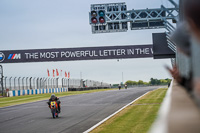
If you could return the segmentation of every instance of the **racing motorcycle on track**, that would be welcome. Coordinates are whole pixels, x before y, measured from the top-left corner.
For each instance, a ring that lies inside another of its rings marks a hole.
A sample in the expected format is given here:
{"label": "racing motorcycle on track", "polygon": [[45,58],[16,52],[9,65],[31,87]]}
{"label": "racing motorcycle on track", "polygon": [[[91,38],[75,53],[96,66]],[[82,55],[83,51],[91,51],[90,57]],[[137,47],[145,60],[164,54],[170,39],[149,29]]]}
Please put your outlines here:
{"label": "racing motorcycle on track", "polygon": [[51,101],[50,103],[50,107],[52,115],[53,119],[54,118],[58,117],[59,112],[58,109],[58,105],[56,101]]}

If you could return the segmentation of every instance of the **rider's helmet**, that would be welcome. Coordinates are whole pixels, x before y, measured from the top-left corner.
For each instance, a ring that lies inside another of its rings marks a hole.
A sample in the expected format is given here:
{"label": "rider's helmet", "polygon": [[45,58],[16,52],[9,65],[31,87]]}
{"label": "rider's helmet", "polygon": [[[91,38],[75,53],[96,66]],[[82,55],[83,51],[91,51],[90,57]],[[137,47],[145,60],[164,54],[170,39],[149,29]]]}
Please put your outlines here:
{"label": "rider's helmet", "polygon": [[55,94],[52,94],[51,97],[52,100],[55,100],[56,97]]}

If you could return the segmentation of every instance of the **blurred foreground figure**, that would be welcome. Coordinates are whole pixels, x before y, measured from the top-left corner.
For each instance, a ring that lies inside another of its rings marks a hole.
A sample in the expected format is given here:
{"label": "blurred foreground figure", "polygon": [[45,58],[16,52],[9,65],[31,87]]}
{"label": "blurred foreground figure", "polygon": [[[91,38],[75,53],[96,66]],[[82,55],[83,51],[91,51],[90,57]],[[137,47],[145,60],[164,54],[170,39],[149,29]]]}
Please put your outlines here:
{"label": "blurred foreground figure", "polygon": [[194,97],[199,105],[200,105],[200,0],[186,0],[184,4],[184,12],[186,19],[187,22],[189,26],[189,29],[191,33],[191,50],[192,50],[191,54],[192,60],[192,68],[193,82],[194,88],[193,93]]}
{"label": "blurred foreground figure", "polygon": [[184,10],[185,8],[185,13],[186,19],[189,25],[189,27],[192,33],[193,36],[194,34],[194,39],[197,39],[196,42],[197,40],[199,45],[200,43],[200,0],[186,0],[184,6],[185,4]]}
{"label": "blurred foreground figure", "polygon": [[[180,0],[179,3],[180,9],[179,20],[176,30],[172,33],[170,38],[176,45],[176,66],[175,64],[171,70],[168,66],[167,68],[173,77],[177,82],[173,82],[172,87],[169,87],[168,94],[170,95],[166,95],[165,99],[161,107],[159,116],[157,120],[154,124],[150,133],[200,133],[200,0]],[[186,88],[190,95],[184,90]]]}
{"label": "blurred foreground figure", "polygon": [[[185,67],[181,69],[180,68],[179,66],[175,66],[171,69],[168,67],[166,67],[173,77],[180,85],[184,86],[185,90],[186,88],[188,92],[191,92],[193,88],[192,83],[192,75],[191,62],[190,57],[191,59],[191,45],[190,41],[191,37],[189,28],[188,24],[184,21],[183,22],[179,22],[177,27],[176,29],[171,35],[170,39],[176,44],[177,50],[178,51],[176,56],[180,57],[179,58],[177,65],[179,65],[180,61],[182,61],[181,65],[182,64],[185,63]],[[183,62],[183,60],[179,59],[182,57],[184,57],[185,61],[187,58],[187,62]],[[185,72],[185,68],[187,64],[188,72]]]}

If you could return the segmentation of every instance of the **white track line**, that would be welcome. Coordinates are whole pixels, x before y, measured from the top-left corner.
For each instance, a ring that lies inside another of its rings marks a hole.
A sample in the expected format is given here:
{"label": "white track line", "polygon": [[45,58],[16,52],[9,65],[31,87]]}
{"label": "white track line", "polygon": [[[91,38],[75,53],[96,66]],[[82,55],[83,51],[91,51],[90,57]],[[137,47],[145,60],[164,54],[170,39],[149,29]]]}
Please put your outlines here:
{"label": "white track line", "polygon": [[109,116],[98,123],[89,129],[83,132],[84,133],[88,133],[103,123],[118,113],[128,106],[130,105],[145,95],[151,91],[147,92],[133,101],[130,103],[129,103],[114,113]]}
{"label": "white track line", "polygon": [[15,100],[5,101],[0,102],[1,103],[5,103],[6,102],[7,103],[19,101],[30,99],[34,98],[32,99],[42,97],[44,96],[37,96],[39,97],[31,96],[33,97],[23,98]]}

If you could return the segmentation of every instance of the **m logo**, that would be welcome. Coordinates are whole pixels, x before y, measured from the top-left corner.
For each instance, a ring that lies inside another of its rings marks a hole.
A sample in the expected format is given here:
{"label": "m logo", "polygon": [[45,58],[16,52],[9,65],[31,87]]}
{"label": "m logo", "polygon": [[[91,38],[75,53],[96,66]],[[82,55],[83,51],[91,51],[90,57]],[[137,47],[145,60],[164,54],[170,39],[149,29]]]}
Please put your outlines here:
{"label": "m logo", "polygon": [[9,59],[21,59],[21,54],[10,54],[8,58]]}
{"label": "m logo", "polygon": [[0,53],[0,62],[3,62],[5,58],[5,56],[1,51]]}

